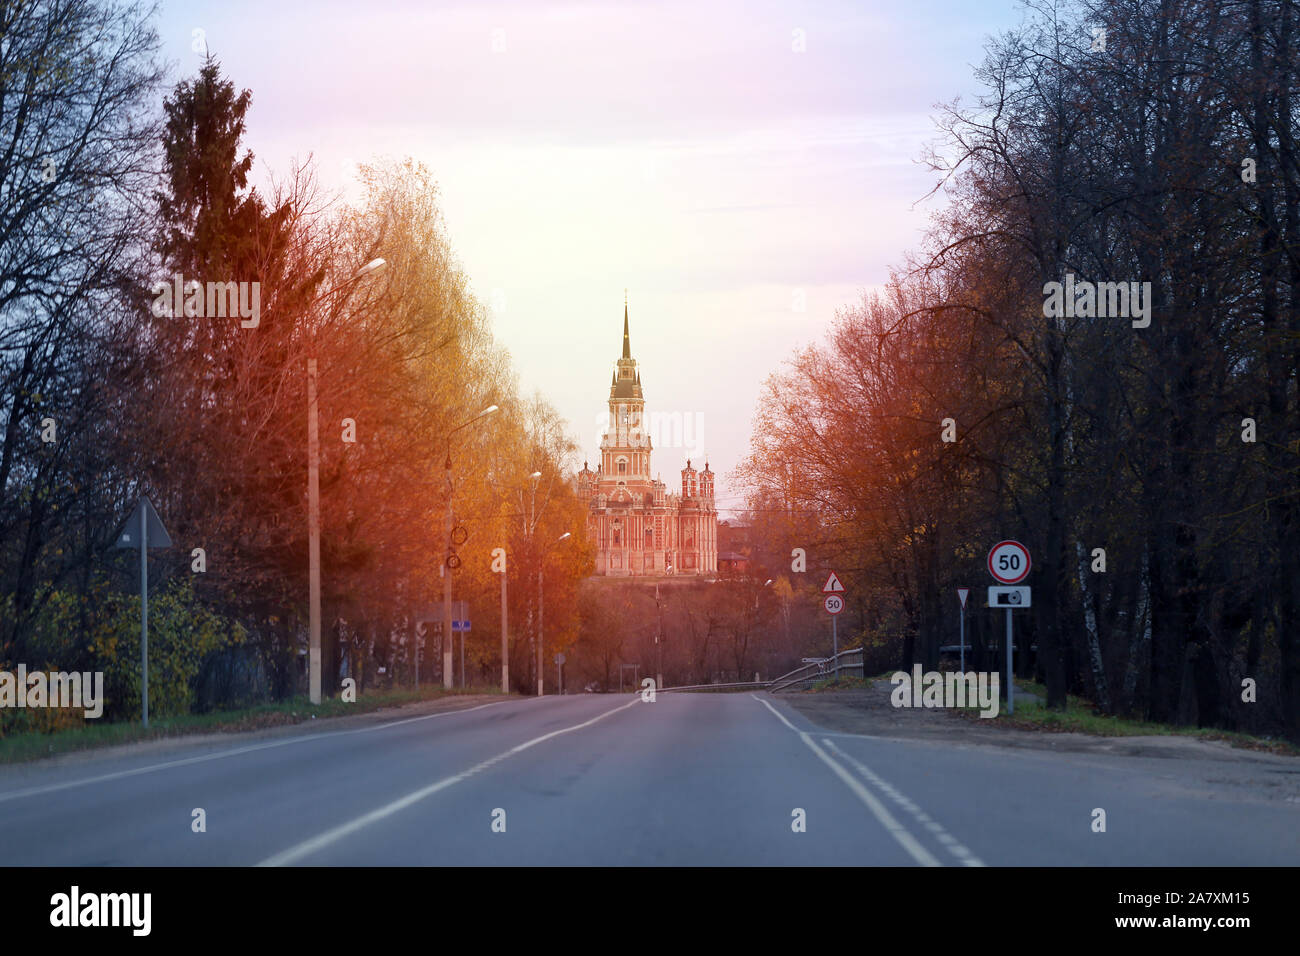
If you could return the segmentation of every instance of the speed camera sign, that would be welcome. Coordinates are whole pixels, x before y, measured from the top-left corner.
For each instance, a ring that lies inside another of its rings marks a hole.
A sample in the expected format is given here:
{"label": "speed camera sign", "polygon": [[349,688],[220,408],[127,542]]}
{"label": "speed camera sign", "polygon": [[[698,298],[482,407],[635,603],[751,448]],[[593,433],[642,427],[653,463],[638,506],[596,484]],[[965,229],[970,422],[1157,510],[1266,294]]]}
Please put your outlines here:
{"label": "speed camera sign", "polygon": [[1022,544],[1013,540],[1004,540],[994,546],[988,556],[988,570],[995,580],[1004,585],[1013,585],[1023,580],[1029,573],[1031,561],[1027,548]]}

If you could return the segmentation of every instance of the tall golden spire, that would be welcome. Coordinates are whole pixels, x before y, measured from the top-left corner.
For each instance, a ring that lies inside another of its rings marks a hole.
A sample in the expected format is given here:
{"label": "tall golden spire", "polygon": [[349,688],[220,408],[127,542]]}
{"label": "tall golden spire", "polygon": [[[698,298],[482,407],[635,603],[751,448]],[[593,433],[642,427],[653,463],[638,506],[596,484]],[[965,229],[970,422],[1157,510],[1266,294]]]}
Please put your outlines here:
{"label": "tall golden spire", "polygon": [[625,287],[625,315],[623,339],[623,348],[622,357],[625,359],[631,359],[628,321],[627,294],[627,290]]}

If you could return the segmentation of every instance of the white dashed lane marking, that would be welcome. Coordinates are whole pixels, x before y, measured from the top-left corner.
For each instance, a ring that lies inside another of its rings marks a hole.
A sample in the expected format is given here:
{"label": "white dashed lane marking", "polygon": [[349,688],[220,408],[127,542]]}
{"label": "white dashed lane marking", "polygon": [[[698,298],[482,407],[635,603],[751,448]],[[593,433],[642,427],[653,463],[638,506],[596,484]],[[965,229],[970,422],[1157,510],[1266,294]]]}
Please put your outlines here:
{"label": "white dashed lane marking", "polygon": [[936,840],[966,866],[981,867],[986,865],[968,849],[947,832],[943,826],[922,811],[918,805],[903,795],[895,788],[860,761],[838,748],[830,739],[823,737],[822,742],[825,746],[850,765],[865,779],[912,816],[919,823],[934,834]]}

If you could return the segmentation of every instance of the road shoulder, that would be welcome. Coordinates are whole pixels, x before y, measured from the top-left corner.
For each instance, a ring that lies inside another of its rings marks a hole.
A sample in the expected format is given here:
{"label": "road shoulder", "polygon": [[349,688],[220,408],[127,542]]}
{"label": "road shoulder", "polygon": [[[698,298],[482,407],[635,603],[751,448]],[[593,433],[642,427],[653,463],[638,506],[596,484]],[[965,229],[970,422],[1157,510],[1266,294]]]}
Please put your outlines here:
{"label": "road shoulder", "polygon": [[772,695],[824,730],[870,736],[1001,748],[1162,758],[1201,758],[1248,764],[1256,763],[1296,770],[1297,758],[1234,747],[1224,742],[1174,735],[1126,736],[1104,736],[1070,732],[1033,731],[996,726],[995,722],[962,716],[944,709],[894,707],[889,700],[892,686],[888,680],[875,680],[871,687],[815,691],[787,691]]}

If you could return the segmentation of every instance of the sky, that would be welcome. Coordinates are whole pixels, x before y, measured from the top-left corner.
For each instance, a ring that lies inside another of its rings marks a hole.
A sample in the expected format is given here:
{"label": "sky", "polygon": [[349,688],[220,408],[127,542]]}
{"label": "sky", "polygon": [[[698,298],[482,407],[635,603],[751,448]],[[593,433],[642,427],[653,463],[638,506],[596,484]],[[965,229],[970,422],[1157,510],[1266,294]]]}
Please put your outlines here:
{"label": "sky", "polygon": [[355,163],[408,156],[427,164],[438,183],[450,241],[478,296],[489,305],[494,335],[510,351],[525,396],[538,389],[569,421],[582,458],[597,460],[612,365],[621,352],[624,295],[654,443],[653,468],[673,490],[687,458],[718,473],[718,509],[743,508],[742,490],[726,477],[748,452],[753,415],[763,383],[795,350],[822,340],[836,313],[882,285],[942,207],[942,196],[927,199],[937,176],[921,162],[939,104],[976,95],[972,72],[987,39],[1021,22],[1015,0],[908,0],[904,2],[532,2],[279,3],[163,2],[157,22],[172,83],[197,71],[205,44],[237,87],[253,91],[244,145],[255,154],[255,182],[264,183],[311,156],[323,186],[356,195]]}

